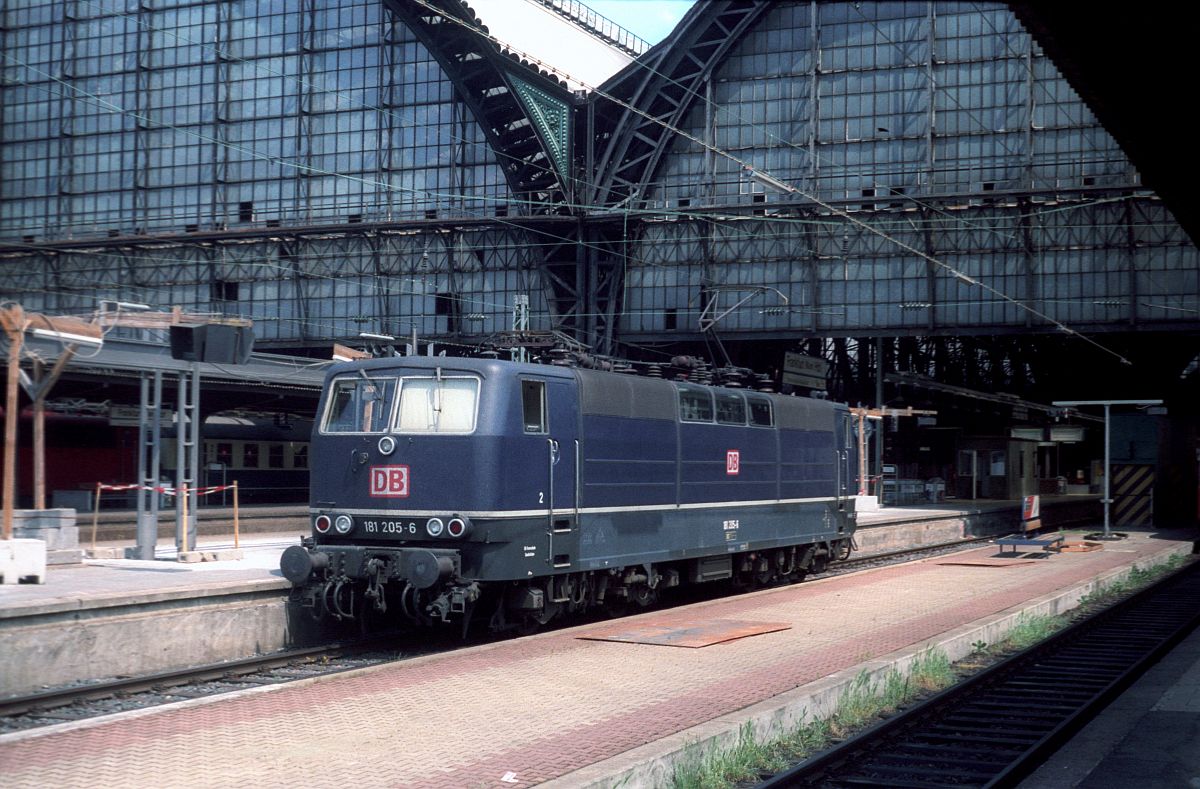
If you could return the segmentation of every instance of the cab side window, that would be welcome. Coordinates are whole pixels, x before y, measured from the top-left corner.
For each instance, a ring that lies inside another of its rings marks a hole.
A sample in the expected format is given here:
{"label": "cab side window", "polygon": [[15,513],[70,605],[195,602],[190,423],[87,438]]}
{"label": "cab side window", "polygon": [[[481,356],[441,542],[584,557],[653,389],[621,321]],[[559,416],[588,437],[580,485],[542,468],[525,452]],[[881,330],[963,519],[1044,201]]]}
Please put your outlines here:
{"label": "cab side window", "polygon": [[543,434],[547,433],[546,398],[545,383],[541,381],[522,381],[523,426],[525,434]]}

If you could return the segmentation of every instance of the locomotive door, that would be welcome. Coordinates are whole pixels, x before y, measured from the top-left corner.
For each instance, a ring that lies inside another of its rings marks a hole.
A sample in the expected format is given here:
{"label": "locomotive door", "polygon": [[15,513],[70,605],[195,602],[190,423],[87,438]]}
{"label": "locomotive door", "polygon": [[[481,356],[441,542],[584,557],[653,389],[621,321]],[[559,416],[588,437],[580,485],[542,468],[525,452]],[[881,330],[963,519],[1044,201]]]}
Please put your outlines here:
{"label": "locomotive door", "polygon": [[577,392],[573,383],[559,380],[523,379],[522,386],[526,433],[541,433],[544,437],[542,456],[545,485],[544,505],[546,510],[547,561],[555,568],[568,568],[574,565],[578,551],[578,511],[577,490],[578,452],[577,427],[578,421]]}
{"label": "locomotive door", "polygon": [[843,413],[835,424],[836,488],[836,501],[839,509],[844,509],[857,486],[857,453],[854,447],[854,429],[852,415]]}

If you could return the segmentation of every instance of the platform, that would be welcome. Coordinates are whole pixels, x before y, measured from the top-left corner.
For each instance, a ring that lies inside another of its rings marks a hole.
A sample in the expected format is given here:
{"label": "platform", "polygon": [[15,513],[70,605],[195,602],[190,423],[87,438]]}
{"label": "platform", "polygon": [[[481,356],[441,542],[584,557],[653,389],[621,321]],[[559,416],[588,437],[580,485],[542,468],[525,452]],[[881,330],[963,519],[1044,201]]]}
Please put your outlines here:
{"label": "platform", "polygon": [[550,787],[666,785],[678,761],[711,743],[732,744],[745,725],[762,732],[828,713],[841,690],[863,671],[882,672],[933,645],[956,657],[970,653],[975,642],[995,643],[1020,612],[1054,613],[1071,607],[1098,583],[1123,574],[1129,567],[1192,552],[1192,533],[1172,535],[1131,534],[1130,539],[1093,553],[1061,554],[1040,562],[995,562],[995,545],[956,556],[815,581],[621,620],[622,629],[664,620],[770,624],[769,632],[697,648],[593,639],[614,624],[605,622],[322,678],[0,737],[0,770],[7,786],[131,785],[141,782],[151,766],[174,786],[335,784],[351,776],[365,786],[528,786],[547,781]]}
{"label": "platform", "polygon": [[[0,698],[27,693],[40,687],[180,669],[201,663],[238,659],[283,649],[306,637],[289,629],[308,622],[290,622],[282,609],[289,587],[277,568],[279,552],[298,541],[306,515],[300,506],[261,508],[248,522],[284,531],[243,536],[244,560],[187,564],[175,562],[170,529],[161,530],[156,561],[113,559],[87,560],[83,565],[51,567],[44,584],[0,587],[0,653],[17,656],[0,675]],[[861,515],[856,541],[859,556],[955,541],[964,537],[1010,533],[1020,510],[1019,501],[983,500],[893,507]],[[1042,511],[1057,527],[1084,521],[1099,513],[1098,499],[1091,496],[1047,497]],[[232,530],[232,510],[206,508],[198,546],[205,551],[231,547],[231,537],[218,535]],[[131,545],[133,513],[108,513],[110,533],[127,533],[127,539],[99,543],[102,547],[123,548]],[[77,649],[80,642],[90,645],[86,653]]]}

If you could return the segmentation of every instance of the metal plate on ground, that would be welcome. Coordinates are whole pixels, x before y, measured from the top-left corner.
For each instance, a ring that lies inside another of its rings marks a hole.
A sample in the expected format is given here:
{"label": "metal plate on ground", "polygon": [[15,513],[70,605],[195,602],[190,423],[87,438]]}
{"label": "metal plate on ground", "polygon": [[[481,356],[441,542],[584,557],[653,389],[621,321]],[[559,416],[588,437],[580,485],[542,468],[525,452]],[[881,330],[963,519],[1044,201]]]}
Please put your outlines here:
{"label": "metal plate on ground", "polygon": [[1068,541],[1063,544],[1060,550],[1064,552],[1088,552],[1100,550],[1104,547],[1102,543],[1089,541]]}
{"label": "metal plate on ground", "polygon": [[699,648],[756,635],[791,629],[791,624],[776,622],[755,622],[735,620],[693,620],[660,619],[616,626],[602,631],[578,637],[584,640],[598,640],[693,648]]}
{"label": "metal plate on ground", "polygon": [[980,558],[978,559],[965,559],[940,561],[936,564],[943,566],[969,566],[992,567],[1007,567],[1022,564],[1036,564],[1041,562],[1031,559],[1003,558]]}

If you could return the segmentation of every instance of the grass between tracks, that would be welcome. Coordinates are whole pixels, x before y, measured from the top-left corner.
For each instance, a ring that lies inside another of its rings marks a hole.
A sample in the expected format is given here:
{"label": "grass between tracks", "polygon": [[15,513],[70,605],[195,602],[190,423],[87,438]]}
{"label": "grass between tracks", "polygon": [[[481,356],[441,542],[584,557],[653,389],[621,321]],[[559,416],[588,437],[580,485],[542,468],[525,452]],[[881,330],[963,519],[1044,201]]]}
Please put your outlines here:
{"label": "grass between tracks", "polygon": [[672,786],[676,789],[717,789],[757,783],[762,775],[781,771],[895,713],[908,704],[935,693],[1011,654],[1043,641],[1070,624],[1072,620],[1134,592],[1189,561],[1185,556],[1175,555],[1155,565],[1134,568],[1082,598],[1078,609],[1058,616],[1021,614],[1003,642],[992,645],[976,641],[973,653],[953,665],[945,654],[934,648],[918,654],[906,673],[891,669],[882,679],[873,680],[864,670],[840,695],[835,712],[830,717],[801,723],[783,736],[765,741],[757,740],[749,723],[742,727],[736,745],[709,753],[676,769]]}

